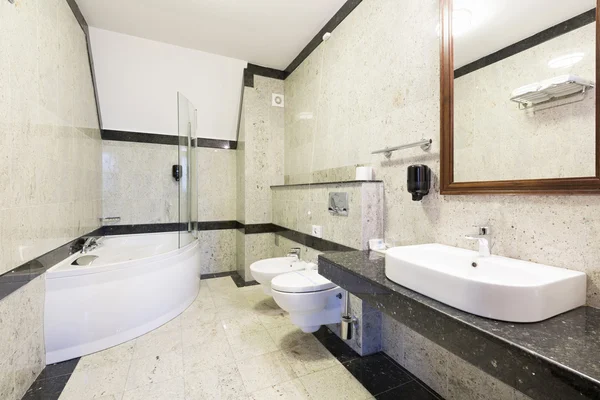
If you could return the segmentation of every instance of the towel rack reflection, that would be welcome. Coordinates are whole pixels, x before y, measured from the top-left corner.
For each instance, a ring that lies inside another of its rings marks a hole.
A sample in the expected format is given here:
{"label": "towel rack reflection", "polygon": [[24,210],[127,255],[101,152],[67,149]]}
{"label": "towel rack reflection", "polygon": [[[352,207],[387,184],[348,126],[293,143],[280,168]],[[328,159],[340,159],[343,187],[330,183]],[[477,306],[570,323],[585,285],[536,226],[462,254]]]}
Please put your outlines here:
{"label": "towel rack reflection", "polygon": [[432,144],[432,139],[423,139],[419,141],[412,143],[394,147],[387,147],[384,149],[374,151],[370,154],[379,154],[383,153],[386,158],[390,158],[394,151],[402,150],[415,147],[421,147],[422,151],[426,151],[430,149]]}

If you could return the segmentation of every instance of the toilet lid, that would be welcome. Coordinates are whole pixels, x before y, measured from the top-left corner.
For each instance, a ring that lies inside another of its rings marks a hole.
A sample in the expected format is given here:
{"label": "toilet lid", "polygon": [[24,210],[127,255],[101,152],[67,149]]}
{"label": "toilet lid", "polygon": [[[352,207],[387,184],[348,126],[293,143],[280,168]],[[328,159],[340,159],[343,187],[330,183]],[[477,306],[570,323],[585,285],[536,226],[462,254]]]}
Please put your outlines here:
{"label": "toilet lid", "polygon": [[295,293],[304,293],[321,291],[334,288],[336,285],[322,276],[315,270],[306,270],[302,271],[297,271],[283,274],[274,278],[271,283],[272,289],[282,292]]}

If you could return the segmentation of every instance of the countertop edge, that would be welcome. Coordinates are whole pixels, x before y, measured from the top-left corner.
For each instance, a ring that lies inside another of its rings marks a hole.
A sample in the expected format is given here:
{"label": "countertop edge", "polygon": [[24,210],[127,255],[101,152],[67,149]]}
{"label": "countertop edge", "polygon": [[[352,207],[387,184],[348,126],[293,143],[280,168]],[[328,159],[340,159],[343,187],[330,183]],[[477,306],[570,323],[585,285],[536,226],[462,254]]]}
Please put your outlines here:
{"label": "countertop edge", "polygon": [[[600,388],[600,380],[581,372],[544,355],[534,350],[514,342],[507,338],[498,335],[453,315],[447,313],[430,305],[427,301],[436,302],[443,307],[452,307],[437,301],[405,287],[402,287],[403,290],[411,291],[416,296],[412,297],[407,295],[359,273],[335,261],[328,258],[329,254],[320,254],[318,258],[329,264],[341,269],[346,272],[360,279],[368,281],[369,283],[387,291],[393,292],[396,296],[400,296],[407,301],[426,307],[433,312],[440,314],[472,331],[484,336],[506,347],[517,350],[525,355],[534,357],[554,367],[573,375],[577,378]],[[463,311],[453,308],[455,310],[459,312],[471,315]],[[420,296],[426,301],[418,301]],[[390,280],[389,282],[395,285],[399,285]],[[384,255],[380,255],[383,260]],[[484,317],[474,317],[485,319]]]}

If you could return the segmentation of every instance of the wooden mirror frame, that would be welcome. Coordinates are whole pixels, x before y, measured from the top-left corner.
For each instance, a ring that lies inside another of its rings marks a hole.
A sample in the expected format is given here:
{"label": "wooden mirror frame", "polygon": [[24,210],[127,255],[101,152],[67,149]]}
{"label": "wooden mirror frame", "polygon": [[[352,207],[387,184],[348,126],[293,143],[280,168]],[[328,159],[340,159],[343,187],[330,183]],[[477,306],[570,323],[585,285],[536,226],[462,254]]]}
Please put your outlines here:
{"label": "wooden mirror frame", "polygon": [[[600,194],[600,88],[595,88],[596,107],[595,176],[591,177],[512,180],[493,181],[459,182],[454,182],[454,55],[452,31],[452,18],[453,0],[440,0],[441,18],[440,25],[441,39],[440,62],[441,105],[440,194],[445,195],[491,194]],[[600,29],[596,28],[596,84],[600,75]],[[599,18],[598,0],[596,10],[596,22]]]}

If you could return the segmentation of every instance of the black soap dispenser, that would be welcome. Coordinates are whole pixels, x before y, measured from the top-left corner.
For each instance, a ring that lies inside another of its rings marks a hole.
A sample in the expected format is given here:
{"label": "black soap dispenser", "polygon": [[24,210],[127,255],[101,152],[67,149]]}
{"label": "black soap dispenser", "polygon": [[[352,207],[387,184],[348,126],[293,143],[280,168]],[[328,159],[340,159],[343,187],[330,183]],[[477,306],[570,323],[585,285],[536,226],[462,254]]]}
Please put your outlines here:
{"label": "black soap dispenser", "polygon": [[430,184],[431,180],[431,171],[429,167],[425,165],[418,164],[409,166],[407,172],[407,184],[408,190],[412,195],[412,201],[419,201],[423,199],[423,197],[429,193]]}

